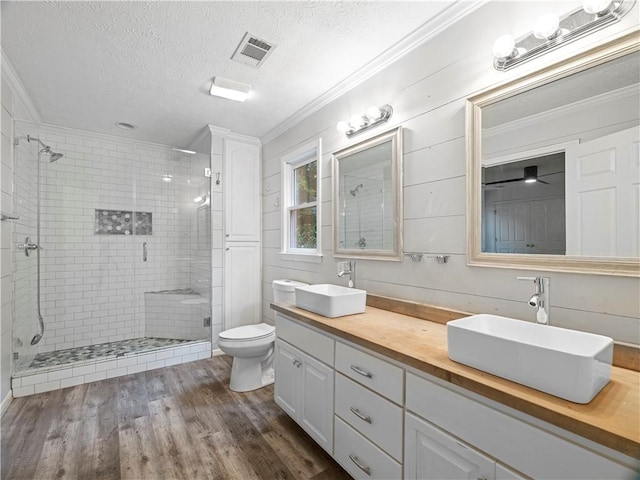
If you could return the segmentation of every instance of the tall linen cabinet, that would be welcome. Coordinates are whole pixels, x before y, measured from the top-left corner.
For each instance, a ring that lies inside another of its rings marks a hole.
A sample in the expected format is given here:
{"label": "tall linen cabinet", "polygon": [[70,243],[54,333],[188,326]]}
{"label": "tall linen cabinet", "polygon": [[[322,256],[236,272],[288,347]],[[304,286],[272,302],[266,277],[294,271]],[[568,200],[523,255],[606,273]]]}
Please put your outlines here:
{"label": "tall linen cabinet", "polygon": [[[261,144],[257,138],[232,133],[226,130],[210,127],[212,135],[212,152],[217,149],[222,152],[222,167],[221,171],[223,214],[223,251],[222,293],[223,297],[223,330],[245,325],[259,323],[262,317],[261,272]],[[213,172],[213,182],[217,173]]]}

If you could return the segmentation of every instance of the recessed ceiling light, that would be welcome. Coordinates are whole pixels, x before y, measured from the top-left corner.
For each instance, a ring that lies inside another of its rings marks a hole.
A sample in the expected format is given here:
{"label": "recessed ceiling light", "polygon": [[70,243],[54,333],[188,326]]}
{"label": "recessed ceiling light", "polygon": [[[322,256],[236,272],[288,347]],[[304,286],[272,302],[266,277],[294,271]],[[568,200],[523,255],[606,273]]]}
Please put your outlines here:
{"label": "recessed ceiling light", "polygon": [[126,130],[131,130],[136,128],[136,126],[132,124],[123,122],[119,122],[115,125],[119,128]]}
{"label": "recessed ceiling light", "polygon": [[196,154],[196,152],[191,150],[182,149],[176,148],[172,148],[173,151],[189,154]]}
{"label": "recessed ceiling light", "polygon": [[214,77],[210,91],[211,96],[217,96],[228,99],[243,102],[248,98],[251,90],[251,86],[243,83],[234,81],[219,77]]}

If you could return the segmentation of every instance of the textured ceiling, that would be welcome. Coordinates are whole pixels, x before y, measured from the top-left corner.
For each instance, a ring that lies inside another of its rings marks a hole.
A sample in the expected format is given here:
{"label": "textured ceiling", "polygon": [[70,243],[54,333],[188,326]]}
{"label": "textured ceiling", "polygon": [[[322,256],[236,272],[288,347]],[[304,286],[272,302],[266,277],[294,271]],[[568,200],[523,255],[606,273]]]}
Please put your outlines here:
{"label": "textured ceiling", "polygon": [[[124,135],[142,140],[177,146],[187,146],[208,123],[227,128],[235,132],[261,137],[397,43],[420,26],[456,2],[436,1],[382,1],[204,2],[6,1],[1,2],[2,48],[24,85],[45,123],[109,134]],[[275,51],[259,69],[229,60],[246,31],[277,45]],[[253,85],[254,95],[246,103],[239,103],[207,95],[213,76],[220,76]],[[137,125],[136,131],[124,132],[114,126],[117,121]]]}

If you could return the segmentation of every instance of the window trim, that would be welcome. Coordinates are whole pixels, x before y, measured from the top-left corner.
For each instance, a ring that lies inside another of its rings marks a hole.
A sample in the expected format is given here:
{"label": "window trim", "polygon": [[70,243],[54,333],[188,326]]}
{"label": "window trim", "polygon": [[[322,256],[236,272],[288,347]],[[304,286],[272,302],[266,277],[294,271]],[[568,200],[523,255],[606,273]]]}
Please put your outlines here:
{"label": "window trim", "polygon": [[[321,147],[322,141],[319,137],[317,140],[307,143],[282,157],[281,174],[282,178],[281,191],[282,198],[281,219],[281,258],[287,260],[318,262],[322,256],[321,239],[321,185],[322,171],[321,164],[322,152]],[[291,248],[290,217],[292,211],[315,206],[316,210],[316,248],[312,249],[306,248]],[[294,169],[316,161],[316,201],[293,205],[293,187]]]}

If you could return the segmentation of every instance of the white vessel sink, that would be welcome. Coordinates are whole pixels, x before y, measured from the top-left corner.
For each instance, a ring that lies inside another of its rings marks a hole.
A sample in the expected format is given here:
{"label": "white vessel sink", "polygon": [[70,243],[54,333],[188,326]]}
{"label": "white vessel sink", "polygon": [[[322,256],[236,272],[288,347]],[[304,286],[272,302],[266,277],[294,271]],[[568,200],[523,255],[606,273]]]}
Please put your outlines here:
{"label": "white vessel sink", "polygon": [[610,380],[613,351],[613,340],[605,336],[538,324],[487,314],[480,314],[448,322],[447,327],[449,359],[562,398],[577,403],[589,403]]}
{"label": "white vessel sink", "polygon": [[313,285],[296,287],[296,306],[303,309],[328,317],[332,318],[365,312],[366,298],[366,291],[332,284],[319,284]]}

